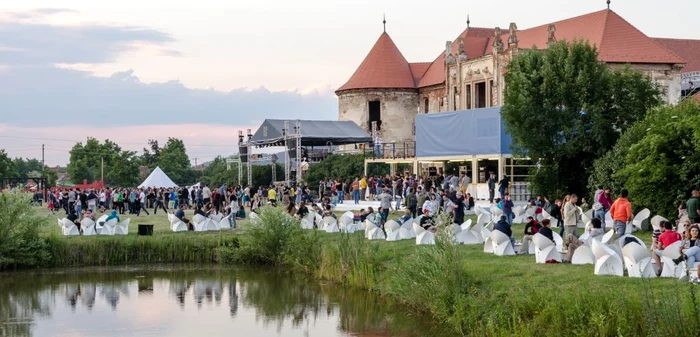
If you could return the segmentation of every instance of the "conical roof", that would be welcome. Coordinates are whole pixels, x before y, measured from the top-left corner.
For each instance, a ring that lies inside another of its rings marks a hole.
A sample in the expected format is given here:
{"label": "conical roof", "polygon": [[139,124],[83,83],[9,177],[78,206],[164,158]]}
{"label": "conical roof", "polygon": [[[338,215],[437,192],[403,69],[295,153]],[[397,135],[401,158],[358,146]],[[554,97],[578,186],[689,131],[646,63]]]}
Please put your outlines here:
{"label": "conical roof", "polygon": [[140,188],[146,188],[150,187],[161,188],[166,188],[179,187],[159,168],[161,167],[156,167],[151,173],[144,181],[141,185],[137,186]]}
{"label": "conical roof", "polygon": [[402,88],[415,88],[414,78],[409,64],[399,50],[389,35],[384,31],[379,38],[358,68],[348,81],[335,92],[353,89]]}

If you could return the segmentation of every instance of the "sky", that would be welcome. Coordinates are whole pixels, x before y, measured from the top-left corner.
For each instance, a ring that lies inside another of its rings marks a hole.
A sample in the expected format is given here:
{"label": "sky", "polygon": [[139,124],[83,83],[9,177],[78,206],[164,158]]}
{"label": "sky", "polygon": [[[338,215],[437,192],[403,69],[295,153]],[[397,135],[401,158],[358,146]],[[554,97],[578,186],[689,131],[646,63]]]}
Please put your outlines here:
{"label": "sky", "polygon": [[[409,62],[433,61],[443,49],[446,40],[452,40],[465,28],[467,14],[473,27],[507,27],[513,21],[522,29],[604,9],[605,0],[501,0],[495,8],[491,2],[444,0],[437,5],[416,0],[358,0],[350,2],[310,0],[284,1],[157,0],[113,1],[61,0],[59,9],[55,0],[23,0],[0,4],[0,145],[13,157],[41,157],[41,144],[45,144],[46,165],[67,165],[71,145],[88,137],[114,140],[127,150],[141,150],[150,138],[164,142],[169,136],[183,139],[192,160],[207,161],[219,154],[228,155],[236,153],[237,130],[256,129],[265,118],[312,119],[337,119],[337,101],[334,91],[349,78],[382,32],[382,16],[386,14],[388,32]],[[671,3],[648,0],[612,0],[611,8],[648,36],[699,39],[694,14],[700,12],[700,0],[675,0]]]}

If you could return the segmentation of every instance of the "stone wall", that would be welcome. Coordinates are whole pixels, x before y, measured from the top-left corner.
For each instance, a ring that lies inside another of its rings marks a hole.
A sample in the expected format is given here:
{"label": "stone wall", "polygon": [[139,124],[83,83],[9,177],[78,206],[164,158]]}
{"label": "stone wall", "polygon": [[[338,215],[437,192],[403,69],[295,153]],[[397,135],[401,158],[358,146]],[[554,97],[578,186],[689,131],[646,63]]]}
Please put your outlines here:
{"label": "stone wall", "polygon": [[382,124],[379,135],[383,143],[396,142],[400,142],[414,139],[413,128],[416,114],[419,107],[419,97],[417,91],[409,90],[377,90],[370,89],[366,90],[355,90],[338,93],[339,109],[339,120],[349,120],[353,121],[361,127],[371,133],[371,126],[369,123],[369,101],[380,100],[380,112]]}
{"label": "stone wall", "polygon": [[[673,105],[678,104],[681,94],[681,68],[670,64],[631,64],[632,68],[640,71],[649,76],[658,83],[663,93],[663,99],[666,104]],[[608,64],[612,68],[617,68],[626,66],[627,65],[615,64]]]}
{"label": "stone wall", "polygon": [[[444,85],[439,85],[420,89],[420,112],[423,113],[429,112],[430,113],[445,111],[447,107],[446,94],[446,90]],[[425,99],[428,99],[428,109],[429,110],[425,111]]]}

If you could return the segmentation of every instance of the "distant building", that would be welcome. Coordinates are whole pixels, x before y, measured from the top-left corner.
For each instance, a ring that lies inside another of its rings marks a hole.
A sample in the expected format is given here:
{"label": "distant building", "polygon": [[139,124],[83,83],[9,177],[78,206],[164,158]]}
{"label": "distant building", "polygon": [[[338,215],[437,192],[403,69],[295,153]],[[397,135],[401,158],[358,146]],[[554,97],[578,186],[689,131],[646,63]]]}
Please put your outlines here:
{"label": "distant building", "polygon": [[[607,9],[520,31],[514,22],[504,32],[499,28],[480,28],[468,26],[455,40],[446,42],[446,49],[432,62],[408,62],[385,30],[349,80],[336,91],[339,103],[339,120],[351,120],[371,133],[372,122],[376,122],[379,136],[382,143],[411,141],[415,139],[415,115],[421,113],[456,111],[501,106],[503,102],[504,78],[509,62],[520,50],[535,47],[541,49],[558,40],[583,39],[598,47],[599,60],[614,68],[628,64],[652,77],[662,87],[665,103],[676,104],[681,97],[681,80],[683,67],[689,65],[693,73],[682,75],[689,80],[697,78],[700,83],[700,59],[686,60],[685,52],[669,39],[650,38],[612,10]],[[678,45],[694,47],[693,52],[687,55],[698,55],[697,49],[700,42],[686,40]]]}

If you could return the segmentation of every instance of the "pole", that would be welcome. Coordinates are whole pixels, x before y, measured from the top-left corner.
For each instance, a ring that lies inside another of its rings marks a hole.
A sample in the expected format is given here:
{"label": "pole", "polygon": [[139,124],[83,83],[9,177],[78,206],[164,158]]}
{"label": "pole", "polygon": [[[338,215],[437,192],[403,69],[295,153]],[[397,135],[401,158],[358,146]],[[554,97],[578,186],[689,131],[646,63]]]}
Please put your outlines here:
{"label": "pole", "polygon": [[42,171],[44,170],[45,166],[45,157],[44,155],[45,151],[45,147],[43,143],[42,146]]}

